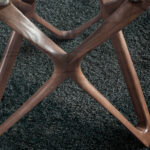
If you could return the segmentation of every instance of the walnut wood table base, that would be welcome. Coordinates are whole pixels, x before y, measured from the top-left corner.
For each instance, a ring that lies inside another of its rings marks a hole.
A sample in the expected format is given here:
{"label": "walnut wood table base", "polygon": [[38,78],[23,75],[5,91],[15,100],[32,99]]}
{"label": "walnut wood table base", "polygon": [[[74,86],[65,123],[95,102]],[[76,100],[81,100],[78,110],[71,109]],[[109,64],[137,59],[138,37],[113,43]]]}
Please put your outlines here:
{"label": "walnut wood table base", "polygon": [[[2,98],[9,76],[19,50],[22,42],[23,38],[27,39],[49,56],[52,60],[54,64],[54,71],[52,75],[48,81],[33,95],[14,113],[3,123],[0,126],[0,136],[5,132],[17,122],[40,102],[48,95],[53,92],[57,86],[61,84],[68,76],[74,81],[108,111],[115,117],[136,137],[142,142],[145,146],[150,147],[150,116],[143,94],[131,57],[129,53],[125,39],[121,30],[131,22],[143,13],[150,5],[150,0],[144,0],[140,2],[132,2],[128,0],[100,0],[100,7],[101,13],[80,27],[74,30],[68,31],[61,31],[57,29],[37,15],[35,11],[35,0],[13,0],[10,3],[0,6],[0,19],[11,27],[13,30],[7,46],[0,64],[0,99]],[[85,55],[89,52],[108,39],[111,39],[113,45],[122,71],[128,88],[129,93],[131,97],[138,119],[138,123],[137,127],[133,126],[100,92],[88,81],[82,72],[80,64]],[[76,48],[71,52],[67,53],[63,50],[50,39],[42,32],[28,19],[33,18],[50,30],[56,37],[64,39],[70,39],[74,38],[100,19],[100,18],[104,18],[104,23],[93,33],[86,39]]]}

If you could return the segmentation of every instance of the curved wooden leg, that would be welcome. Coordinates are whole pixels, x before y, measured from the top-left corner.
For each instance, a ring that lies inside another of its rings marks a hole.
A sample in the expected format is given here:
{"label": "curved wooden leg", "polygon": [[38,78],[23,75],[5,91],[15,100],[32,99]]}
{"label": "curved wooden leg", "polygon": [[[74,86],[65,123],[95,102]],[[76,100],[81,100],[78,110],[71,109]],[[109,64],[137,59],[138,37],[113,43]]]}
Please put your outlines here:
{"label": "curved wooden leg", "polygon": [[[132,21],[134,20],[144,12],[143,8],[139,7],[141,6],[138,7],[127,0],[125,0],[121,5],[121,6],[114,11],[109,17],[105,19],[104,23],[95,31],[90,35],[78,46],[71,52],[69,53],[68,62],[72,63],[79,59],[83,57],[92,50],[110,38],[112,35],[121,30],[126,26]],[[131,11],[130,15],[128,12],[130,12]]]}
{"label": "curved wooden leg", "polygon": [[73,30],[66,31],[62,31],[54,27],[54,26],[47,22],[41,17],[36,14],[38,13],[34,13],[32,16],[32,18],[45,27],[53,33],[54,35],[55,36],[60,39],[73,39],[77,36],[82,33],[92,25],[97,22],[101,19],[101,15],[98,15],[94,17],[79,27]]}
{"label": "curved wooden leg", "polygon": [[109,112],[115,117],[134,135],[142,142],[145,146],[150,147],[150,131],[150,126],[145,128],[146,129],[140,130],[132,125],[116,108],[97,90],[86,78],[81,71],[82,70],[79,70],[75,72],[70,74],[70,77],[83,89],[90,95],[100,104]]}
{"label": "curved wooden leg", "polygon": [[[81,87],[90,95],[94,98],[107,110],[114,116],[133,134],[144,144],[148,147],[150,146],[150,125],[149,114],[139,82],[133,65],[123,36],[121,32],[117,33],[118,32],[137,17],[144,12],[143,8],[148,8],[147,3],[142,3],[144,4],[139,6],[131,3],[127,0],[125,0],[121,6],[105,20],[102,26],[100,27],[92,34],[80,45],[73,51],[68,54],[59,47],[50,39],[46,36],[17,9],[12,3],[6,7],[0,8],[0,19],[2,20],[28,40],[37,46],[51,58],[55,65],[55,70],[51,78],[26,102],[0,126],[0,136],[18,121],[27,113],[37,105],[44,98],[50,93],[62,82],[63,82],[68,75]],[[116,52],[128,86],[130,95],[132,96],[134,106],[139,120],[139,124],[140,128],[136,128],[103,96],[85,77],[80,69],[78,61],[94,48],[112,36],[113,45],[116,49]],[[4,65],[2,60],[1,67]],[[131,14],[127,13],[131,11]],[[86,27],[84,25],[83,29]],[[29,2],[28,0],[24,1]]]}
{"label": "curved wooden leg", "polygon": [[1,62],[0,67],[0,101],[2,97],[8,81],[11,71],[16,59],[18,53],[21,46],[22,40],[23,39],[21,35],[18,33],[14,31],[12,31],[11,36],[9,40],[8,44],[4,53],[4,55]]}
{"label": "curved wooden leg", "polygon": [[80,34],[90,27],[92,25],[97,22],[101,19],[101,15],[99,14],[88,21],[79,27],[73,30],[65,31],[60,30],[55,27],[46,21],[36,13],[35,6],[36,0],[12,0],[12,3],[23,13],[29,18],[32,18],[45,27],[53,33],[54,35],[55,36],[60,39],[73,39]]}
{"label": "curved wooden leg", "polygon": [[37,47],[39,48],[45,53],[54,61],[61,59],[67,53],[63,50],[55,43],[50,39],[38,28],[25,16],[12,4],[8,5],[10,6],[4,7],[4,8],[0,10],[0,19],[10,26],[11,28],[20,34],[25,38],[31,42]]}
{"label": "curved wooden leg", "polygon": [[66,74],[60,74],[54,73],[52,76],[40,89],[24,103],[19,109],[8,118],[5,122],[0,125],[0,135],[1,135],[5,132],[17,122],[26,114],[30,111],[39,103],[49,94],[60,84],[65,80],[66,76]]}
{"label": "curved wooden leg", "polygon": [[119,32],[112,36],[112,43],[115,49],[116,54],[118,58],[119,63],[124,76],[124,78],[126,82],[128,89],[130,95],[135,109],[136,113],[138,117],[139,127],[145,129],[148,125],[150,128],[150,118],[149,113],[145,100],[140,83],[138,79],[138,77],[135,70],[131,57],[129,53],[127,45],[123,35],[122,31]]}

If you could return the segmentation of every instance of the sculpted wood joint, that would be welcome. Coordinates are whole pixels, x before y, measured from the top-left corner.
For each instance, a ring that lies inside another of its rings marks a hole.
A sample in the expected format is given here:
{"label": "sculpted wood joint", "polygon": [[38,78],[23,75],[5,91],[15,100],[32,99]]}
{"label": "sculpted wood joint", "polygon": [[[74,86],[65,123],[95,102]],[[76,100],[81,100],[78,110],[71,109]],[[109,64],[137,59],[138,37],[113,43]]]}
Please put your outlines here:
{"label": "sculpted wood joint", "polygon": [[[13,30],[0,64],[0,100],[2,98],[9,76],[22,42],[23,38],[28,40],[51,58],[54,63],[54,72],[48,81],[34,94],[14,113],[3,123],[0,126],[0,136],[17,122],[40,102],[68,77],[70,77],[74,81],[115,117],[136,137],[146,146],[150,148],[150,116],[136,72],[130,55],[128,49],[122,30],[125,27],[143,13],[150,5],[150,0],[100,0],[100,7],[101,13],[74,30],[62,31],[56,28],[39,16],[36,12],[35,8],[36,0],[0,0],[0,19],[9,26]],[[80,67],[80,63],[84,57],[86,55],[92,50],[104,42],[109,39],[111,39],[116,54],[131,98],[138,120],[138,125],[135,127],[100,93],[85,77]],[[79,35],[92,25],[102,19],[104,19],[104,23],[101,25],[78,46],[69,53],[67,53],[49,38],[38,28],[29,19],[33,19],[44,26],[58,38],[63,39],[72,39]],[[12,53],[16,55],[11,56]]]}

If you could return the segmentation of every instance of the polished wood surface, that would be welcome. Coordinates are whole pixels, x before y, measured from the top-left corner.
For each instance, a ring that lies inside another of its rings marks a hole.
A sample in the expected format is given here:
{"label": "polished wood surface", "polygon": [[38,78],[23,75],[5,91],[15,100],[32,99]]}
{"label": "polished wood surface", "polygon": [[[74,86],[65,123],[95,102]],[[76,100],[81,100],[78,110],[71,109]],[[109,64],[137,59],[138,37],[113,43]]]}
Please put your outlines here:
{"label": "polished wood surface", "polygon": [[100,20],[101,19],[101,15],[99,14],[88,21],[84,24],[77,28],[73,30],[66,31],[62,31],[54,27],[54,26],[47,22],[41,17],[37,14],[35,8],[36,0],[29,0],[31,1],[25,0],[12,0],[13,4],[22,12],[27,16],[33,19],[44,26],[45,27],[54,34],[57,38],[62,39],[72,39],[74,38],[83,32],[93,24]]}
{"label": "polished wood surface", "polygon": [[4,53],[3,57],[1,61],[0,68],[0,99],[2,98],[4,91],[6,87],[6,85],[10,75],[12,67],[13,67],[15,60],[21,45],[23,37],[15,31],[12,31],[8,44]]}
{"label": "polished wood surface", "polygon": [[[131,0],[100,0],[100,7],[101,13],[76,29],[69,31],[62,31],[57,29],[38,15],[35,10],[35,0],[11,0],[13,1],[6,6],[0,7],[0,19],[5,23],[13,29],[12,33],[3,57],[0,64],[0,99],[2,98],[8,79],[23,38],[27,39],[31,42],[42,51],[49,56],[52,60],[54,64],[54,71],[50,79],[14,113],[3,123],[0,126],[0,136],[4,133],[32,109],[49,94],[68,77],[69,77],[74,81],[90,95],[100,104],[122,123],[130,132],[142,142],[145,146],[150,147],[150,116],[141,87],[140,83],[137,76],[125,39],[121,30],[143,13],[150,5],[150,0],[139,0],[135,1]],[[104,42],[109,39],[111,39],[116,54],[130,95],[138,118],[138,124],[136,127],[131,124],[109,101],[88,81],[82,72],[80,64],[85,55],[96,47]],[[101,18],[105,19],[103,23],[97,30],[90,35],[76,48],[71,52],[67,53],[49,38],[38,28],[30,21],[31,18],[34,19],[50,30],[56,37],[63,39],[71,39],[76,37]],[[10,57],[12,53],[16,54],[12,57]]]}

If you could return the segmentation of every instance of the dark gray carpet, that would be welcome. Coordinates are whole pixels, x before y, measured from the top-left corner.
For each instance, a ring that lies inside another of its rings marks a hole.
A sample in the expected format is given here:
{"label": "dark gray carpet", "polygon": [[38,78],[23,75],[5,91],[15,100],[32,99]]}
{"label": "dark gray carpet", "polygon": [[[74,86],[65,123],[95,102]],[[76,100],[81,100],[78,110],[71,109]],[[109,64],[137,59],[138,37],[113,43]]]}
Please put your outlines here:
{"label": "dark gray carpet", "polygon": [[[105,110],[92,98],[69,79],[62,84],[50,95],[45,99],[36,107],[0,138],[0,149],[5,150],[35,149],[36,150],[109,150],[147,150],[136,138],[132,136],[124,126]],[[50,76],[53,70],[53,65],[51,61],[48,57],[25,40],[18,56],[8,84],[1,103],[0,104],[0,123],[1,123],[27,100]],[[137,122],[135,114],[129,97],[127,91],[114,51],[110,42],[108,42],[103,44],[87,55],[82,64],[83,71],[89,80],[135,125]],[[42,17],[60,29],[68,30],[77,27],[87,20],[96,15],[99,11],[99,0],[37,0],[38,2],[37,10]],[[150,36],[150,10],[149,10],[123,30],[129,47],[130,52],[142,86],[147,103],[150,109]],[[58,40],[52,36],[50,32],[40,26],[43,31],[65,50],[69,52],[98,27],[101,23],[100,21],[74,40],[70,40],[66,41]],[[0,58],[1,58],[9,36],[10,34],[10,28],[1,22],[0,23]]]}

